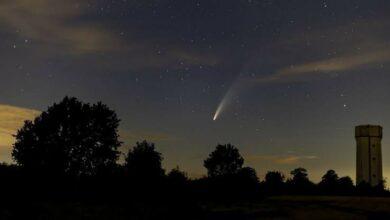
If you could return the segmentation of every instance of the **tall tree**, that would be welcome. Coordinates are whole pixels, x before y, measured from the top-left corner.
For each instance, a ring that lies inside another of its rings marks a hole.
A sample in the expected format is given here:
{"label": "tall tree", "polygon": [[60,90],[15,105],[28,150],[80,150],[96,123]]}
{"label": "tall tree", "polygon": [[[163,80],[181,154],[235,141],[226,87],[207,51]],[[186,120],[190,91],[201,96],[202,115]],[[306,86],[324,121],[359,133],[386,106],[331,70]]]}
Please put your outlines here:
{"label": "tall tree", "polygon": [[336,193],[336,192],[338,189],[338,182],[339,178],[337,174],[334,170],[328,170],[324,175],[322,178],[321,182],[319,184],[320,189],[327,193]]}
{"label": "tall tree", "polygon": [[352,194],[354,192],[355,188],[352,180],[349,176],[345,176],[338,179],[338,193],[343,194]]}
{"label": "tall tree", "polygon": [[298,167],[300,168],[297,168],[291,171],[290,173],[293,177],[292,181],[298,183],[310,181],[308,179],[308,174],[306,169],[304,168]]}
{"label": "tall tree", "polygon": [[259,180],[256,173],[255,169],[254,169],[250,167],[243,167],[238,171],[236,175],[238,180],[244,185],[255,185],[259,184]]}
{"label": "tall tree", "polygon": [[268,171],[265,177],[265,181],[267,184],[275,186],[276,185],[282,185],[284,182],[285,177],[284,176],[281,172],[275,171]]}
{"label": "tall tree", "polygon": [[265,177],[264,186],[267,194],[268,193],[274,194],[277,193],[282,193],[282,192],[284,189],[284,185],[285,185],[284,181],[285,179],[284,175],[280,172],[276,171],[268,171]]}
{"label": "tall tree", "polygon": [[33,121],[26,121],[24,125],[17,133],[12,155],[15,161],[24,168],[32,172],[41,172],[52,175],[72,175],[76,176],[89,175],[94,175],[109,169],[115,165],[119,154],[118,149],[122,143],[118,140],[118,132],[119,120],[115,112],[111,110],[105,105],[101,103],[93,104],[84,103],[72,97],[66,97],[59,103],[51,106]]}
{"label": "tall tree", "polygon": [[308,178],[308,174],[307,169],[299,167],[301,168],[297,168],[292,171],[291,170],[291,175],[294,177],[286,182],[286,183],[288,187],[293,193],[308,194],[313,193],[315,189],[315,184],[311,182]]}
{"label": "tall tree", "polygon": [[188,176],[186,175],[188,174],[183,171],[181,171],[179,167],[176,167],[169,172],[167,176],[168,181],[174,184],[184,184],[188,182],[189,180]]}
{"label": "tall tree", "polygon": [[242,168],[244,161],[243,157],[240,154],[238,149],[231,144],[223,145],[218,144],[215,149],[204,162],[204,167],[207,169],[209,177],[214,177],[230,175],[235,174]]}
{"label": "tall tree", "polygon": [[334,170],[328,170],[324,175],[321,182],[325,183],[336,184],[338,179],[339,179],[338,175],[337,174]]}
{"label": "tall tree", "polygon": [[134,180],[145,181],[147,180],[158,179],[164,176],[165,172],[162,167],[162,161],[163,159],[160,153],[156,151],[154,143],[148,143],[146,140],[142,142],[137,142],[135,147],[131,150],[127,154],[125,166],[130,177]]}

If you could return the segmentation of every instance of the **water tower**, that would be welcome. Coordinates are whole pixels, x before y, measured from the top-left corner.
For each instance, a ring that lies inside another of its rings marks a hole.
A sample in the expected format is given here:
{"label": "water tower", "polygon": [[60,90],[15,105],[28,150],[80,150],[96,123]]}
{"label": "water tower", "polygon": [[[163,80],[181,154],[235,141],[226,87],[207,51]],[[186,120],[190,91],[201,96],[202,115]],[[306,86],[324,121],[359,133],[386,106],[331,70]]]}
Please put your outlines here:
{"label": "water tower", "polygon": [[383,178],[382,173],[382,157],[381,150],[382,130],[382,126],[370,125],[362,125],[355,128],[355,137],[357,142],[356,173],[356,184],[363,182],[369,183],[371,186],[375,186],[382,182]]}

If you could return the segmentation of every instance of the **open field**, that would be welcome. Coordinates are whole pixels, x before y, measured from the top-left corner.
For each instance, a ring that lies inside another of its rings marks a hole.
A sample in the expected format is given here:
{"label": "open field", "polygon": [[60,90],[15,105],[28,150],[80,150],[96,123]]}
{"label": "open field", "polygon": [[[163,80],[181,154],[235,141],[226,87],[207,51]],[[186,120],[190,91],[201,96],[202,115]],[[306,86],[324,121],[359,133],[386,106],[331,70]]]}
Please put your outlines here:
{"label": "open field", "polygon": [[200,219],[215,220],[221,219],[225,220],[234,219],[244,220],[248,219],[314,219],[318,220],[323,219],[390,219],[390,198],[358,197],[303,196],[278,196],[257,201],[247,202],[218,204],[216,203],[202,203],[197,206],[188,206],[179,202],[169,203],[160,202],[151,204],[147,203],[136,202],[129,204],[119,202],[115,203],[110,202],[111,205],[92,202],[38,202],[28,203],[21,201],[21,203],[8,203],[4,202],[0,208],[0,219],[111,219]]}
{"label": "open field", "polygon": [[244,203],[240,204],[219,206],[212,206],[208,207],[210,213],[207,219],[317,219],[390,219],[390,198],[358,197],[315,196],[281,196],[279,197],[272,197],[259,202]]}

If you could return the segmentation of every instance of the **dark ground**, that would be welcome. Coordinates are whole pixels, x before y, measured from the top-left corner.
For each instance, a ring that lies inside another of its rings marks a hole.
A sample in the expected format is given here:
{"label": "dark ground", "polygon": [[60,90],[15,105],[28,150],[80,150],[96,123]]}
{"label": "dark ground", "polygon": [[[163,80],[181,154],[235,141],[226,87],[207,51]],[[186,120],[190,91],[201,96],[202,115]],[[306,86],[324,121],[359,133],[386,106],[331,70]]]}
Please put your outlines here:
{"label": "dark ground", "polygon": [[208,207],[211,217],[207,219],[317,219],[390,219],[390,198],[356,197],[314,196],[281,196],[265,199],[259,202],[237,204],[230,206],[223,206],[213,205]]}
{"label": "dark ground", "polygon": [[110,202],[110,205],[94,202],[60,202],[56,201],[46,202],[36,202],[16,201],[8,202],[3,200],[0,210],[0,219],[70,219],[74,220],[81,219],[225,219],[238,219],[242,220],[249,219],[353,219],[390,219],[390,198],[364,197],[299,196],[278,196],[251,202],[219,203],[200,203],[197,208],[189,208],[185,204],[166,202],[135,202],[126,204],[119,202]]}

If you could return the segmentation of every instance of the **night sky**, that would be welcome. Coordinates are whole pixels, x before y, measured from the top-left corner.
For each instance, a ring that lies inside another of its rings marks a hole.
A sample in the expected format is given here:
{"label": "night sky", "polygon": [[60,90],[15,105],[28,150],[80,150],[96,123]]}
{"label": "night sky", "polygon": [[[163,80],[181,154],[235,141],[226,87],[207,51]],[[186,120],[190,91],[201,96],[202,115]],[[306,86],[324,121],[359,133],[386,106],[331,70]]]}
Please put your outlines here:
{"label": "night sky", "polygon": [[124,152],[138,141],[145,139],[156,143],[157,148],[164,156],[164,167],[168,170],[178,165],[192,177],[204,175],[203,161],[218,143],[231,143],[239,148],[248,165],[256,169],[261,179],[267,170],[281,170],[287,174],[291,169],[302,166],[308,169],[310,178],[316,182],[329,169],[335,169],[339,175],[348,175],[355,179],[355,151],[354,126],[360,124],[381,124],[384,128],[383,153],[384,177],[390,177],[390,109],[390,2],[386,0],[227,0],[45,0],[3,0],[0,4],[0,161],[11,162],[12,135],[25,119],[30,119],[66,95],[75,96],[86,102],[102,101],[116,111],[122,120],[120,130]]}

